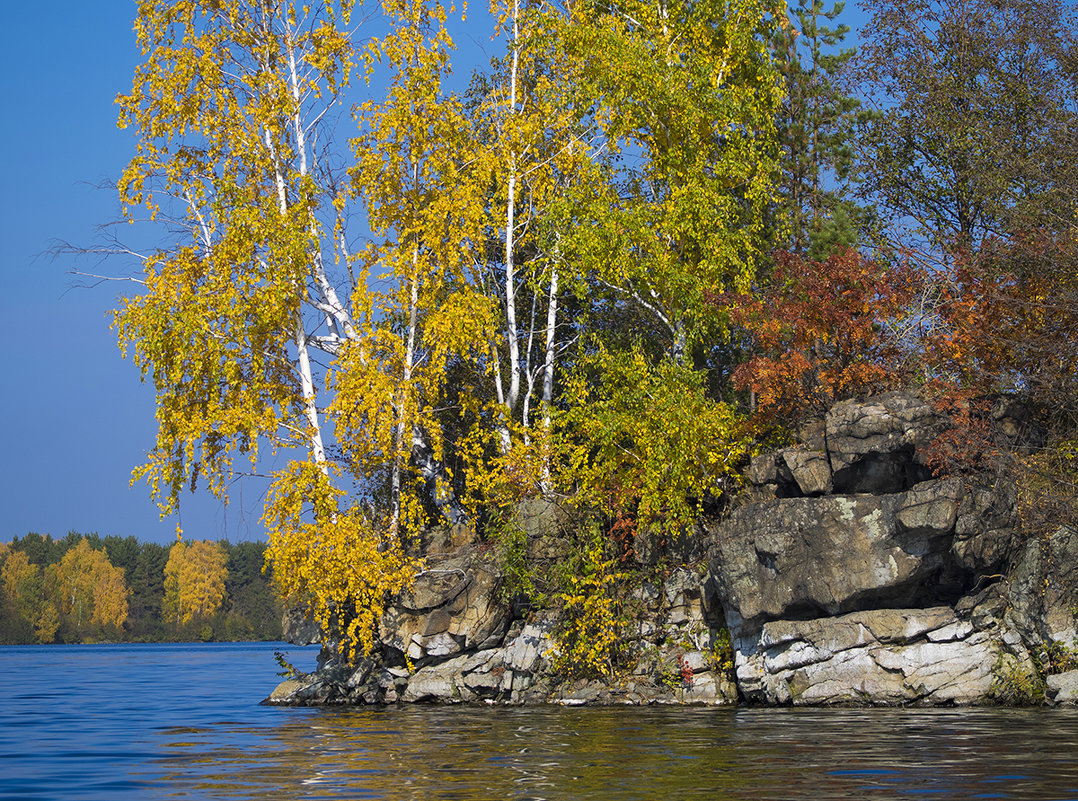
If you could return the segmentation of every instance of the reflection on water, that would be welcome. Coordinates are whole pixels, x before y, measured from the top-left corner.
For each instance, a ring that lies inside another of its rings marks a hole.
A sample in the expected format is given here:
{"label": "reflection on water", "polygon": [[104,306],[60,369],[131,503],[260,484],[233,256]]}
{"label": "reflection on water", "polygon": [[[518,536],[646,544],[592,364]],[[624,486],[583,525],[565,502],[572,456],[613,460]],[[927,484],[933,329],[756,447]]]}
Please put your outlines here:
{"label": "reflection on water", "polygon": [[[272,653],[281,644],[0,647],[0,798],[120,801],[164,798],[333,799],[685,799],[790,799],[939,798],[1078,799],[1078,710],[818,710],[768,709],[407,707],[380,709],[289,709],[258,706],[277,681]],[[314,651],[288,655],[302,669],[314,664]]]}
{"label": "reflection on water", "polygon": [[421,707],[378,710],[282,710],[276,726],[205,730],[199,738],[186,730],[161,733],[166,755],[155,762],[165,783],[180,797],[190,792],[257,798],[507,799],[636,799],[669,798],[752,799],[888,798],[892,797],[1078,799],[1078,715],[1032,710],[777,710],[489,708]]}

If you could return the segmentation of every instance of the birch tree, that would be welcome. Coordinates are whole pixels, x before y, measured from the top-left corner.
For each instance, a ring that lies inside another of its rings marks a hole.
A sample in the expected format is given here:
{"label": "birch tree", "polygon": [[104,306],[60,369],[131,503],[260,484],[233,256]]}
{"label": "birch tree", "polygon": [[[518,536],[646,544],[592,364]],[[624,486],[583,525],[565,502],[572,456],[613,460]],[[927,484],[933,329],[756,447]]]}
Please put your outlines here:
{"label": "birch tree", "polygon": [[711,396],[693,352],[709,340],[725,337],[725,317],[708,299],[718,292],[749,292],[765,256],[767,219],[774,200],[779,155],[775,122],[784,91],[768,44],[776,29],[786,23],[785,6],[758,1],[689,3],[663,0],[656,3],[574,4],[569,7],[564,46],[575,69],[577,92],[591,98],[589,113],[600,138],[592,153],[604,180],[576,198],[574,220],[560,246],[591,288],[585,331],[569,380],[561,436],[577,498],[610,515],[639,525],[671,531],[687,523],[707,494],[717,495],[737,482],[736,467],[751,445],[737,410]]}
{"label": "birch tree", "polygon": [[10,638],[13,634],[17,639],[28,640],[30,630],[40,643],[50,643],[54,641],[60,622],[56,604],[48,597],[41,567],[31,562],[24,552],[11,549],[7,543],[0,543],[0,606],[4,618],[3,633]]}
{"label": "birch tree", "polygon": [[66,553],[60,563],[45,568],[45,583],[60,614],[63,627],[79,639],[89,627],[98,625],[112,629],[121,627],[128,617],[128,591],[123,570],[112,566],[104,550],[94,550],[84,536]]}
{"label": "birch tree", "polygon": [[391,69],[391,83],[384,102],[364,104],[357,112],[362,130],[353,143],[356,164],[350,171],[354,191],[364,200],[372,233],[381,238],[360,256],[369,289],[358,287],[352,303],[362,321],[362,332],[342,353],[333,375],[334,407],[344,453],[360,474],[384,473],[390,491],[384,500],[388,531],[413,530],[426,523],[421,496],[430,497],[444,519],[455,524],[465,521],[444,462],[444,442],[436,409],[443,398],[450,363],[455,359],[474,360],[492,334],[490,301],[477,289],[470,267],[485,210],[482,192],[483,157],[470,137],[471,125],[458,98],[442,90],[453,44],[445,27],[446,13],[442,6],[411,0],[385,2],[383,11],[392,22],[391,34],[371,45],[372,54]]}
{"label": "birch tree", "polygon": [[[308,601],[326,628],[361,606],[367,612],[346,622],[345,643],[369,642],[379,600],[411,578],[398,543],[373,526],[340,489],[341,471],[329,454],[324,372],[314,360],[315,350],[332,356],[356,336],[349,301],[355,276],[343,276],[350,264],[343,227],[347,199],[329,169],[336,157],[326,125],[339,113],[341,95],[355,67],[350,0],[299,5],[288,1],[146,0],[140,4],[135,28],[144,56],[130,93],[120,97],[120,124],[137,129],[138,151],[119,183],[129,215],[141,207],[170,221],[180,241],[146,259],[143,294],[125,301],[115,317],[120,339],[157,389],[158,442],[135,477],[147,479],[166,513],[175,509],[181,491],[204,480],[210,491],[222,497],[238,471],[233,458],[246,455],[255,469],[261,446],[299,454],[273,478],[266,514],[271,559],[284,592]],[[343,281],[343,302],[335,278]],[[347,573],[358,562],[366,569]]]}
{"label": "birch tree", "polygon": [[[120,97],[121,123],[137,130],[138,151],[119,184],[128,215],[144,209],[176,235],[177,242],[146,257],[142,294],[124,301],[115,318],[119,337],[157,391],[158,440],[136,477],[147,480],[166,513],[175,510],[181,492],[200,483],[219,496],[268,450],[293,457],[272,479],[264,511],[274,575],[283,593],[307,604],[322,627],[337,634],[346,655],[370,650],[388,597],[409,585],[420,565],[407,547],[426,524],[470,522],[458,493],[467,486],[485,504],[495,477],[525,495],[555,488],[556,408],[584,404],[589,393],[558,393],[559,363],[598,315],[577,313],[586,306],[632,305],[666,328],[664,351],[681,363],[709,324],[705,294],[749,284],[759,255],[758,232],[774,166],[773,117],[777,87],[764,39],[770,19],[762,2],[604,6],[495,5],[508,51],[487,77],[472,116],[444,85],[452,45],[444,6],[421,0],[386,0],[382,11],[390,32],[360,55],[353,46],[351,0],[325,0],[306,6],[277,0],[142,0],[136,26],[144,57],[130,93]],[[359,127],[349,154],[335,148],[343,92],[360,64],[389,73],[386,97],[354,108]],[[361,203],[373,240],[353,253],[346,221]],[[567,432],[577,453],[589,453],[590,428],[578,417]],[[697,407],[704,402],[699,375],[684,380]],[[618,408],[616,425],[625,426],[633,410]]]}
{"label": "birch tree", "polygon": [[543,2],[492,2],[491,9],[506,49],[488,71],[475,77],[471,91],[476,137],[483,143],[487,164],[481,178],[489,189],[482,247],[475,252],[477,283],[495,305],[497,334],[489,344],[484,397],[494,396],[487,410],[488,433],[494,436],[482,459],[472,459],[471,485],[484,485],[485,500],[508,491],[506,499],[554,490],[552,414],[559,361],[578,336],[566,314],[566,300],[584,291],[584,281],[576,266],[565,258],[559,244],[572,224],[575,200],[598,175],[594,158],[595,128],[574,87],[575,74],[561,42],[567,20],[564,10]]}
{"label": "birch tree", "polygon": [[170,549],[169,558],[164,570],[164,585],[163,618],[167,622],[185,625],[197,620],[204,620],[213,616],[222,606],[226,599],[225,586],[227,575],[227,554],[219,543],[208,541],[177,541]]}
{"label": "birch tree", "polygon": [[169,215],[180,239],[175,246],[146,258],[143,294],[124,301],[115,318],[121,341],[157,388],[158,432],[156,447],[135,477],[147,479],[166,512],[174,510],[180,491],[202,479],[220,496],[233,476],[233,458],[238,452],[256,460],[260,441],[298,449],[328,474],[325,438],[311,349],[335,350],[352,332],[350,316],[327,272],[327,260],[339,255],[333,214],[341,205],[318,166],[314,144],[351,73],[354,56],[347,31],[351,2],[299,7],[291,3],[145,0],[140,6],[135,28],[146,60],[137,71],[131,93],[120,97],[120,126],[136,128],[139,150],[119,182],[128,215],[145,206],[152,216]]}
{"label": "birch tree", "polygon": [[748,291],[763,254],[766,211],[774,199],[774,178],[778,165],[775,120],[784,91],[767,45],[773,29],[785,22],[785,7],[760,0],[692,3],[675,0],[605,4],[582,3],[574,7],[568,47],[580,64],[578,83],[594,96],[596,120],[610,154],[606,192],[594,196],[586,212],[588,224],[575,227],[571,253],[612,297],[639,308],[661,330],[666,353],[680,360],[710,324],[707,292]]}

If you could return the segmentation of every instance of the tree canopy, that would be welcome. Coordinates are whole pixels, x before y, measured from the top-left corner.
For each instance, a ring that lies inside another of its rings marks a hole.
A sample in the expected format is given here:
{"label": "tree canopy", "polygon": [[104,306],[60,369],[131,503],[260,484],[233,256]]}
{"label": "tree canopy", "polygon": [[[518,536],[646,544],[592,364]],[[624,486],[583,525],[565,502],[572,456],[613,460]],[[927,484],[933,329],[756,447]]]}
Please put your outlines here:
{"label": "tree canopy", "polygon": [[[351,2],[145,1],[135,22],[143,57],[130,92],[119,97],[121,124],[133,129],[138,148],[119,185],[128,214],[143,206],[177,237],[145,262],[144,290],[116,310],[116,332],[157,391],[158,435],[147,462],[137,469],[167,513],[200,484],[221,497],[243,473],[260,473],[270,452],[286,459],[266,487],[267,555],[282,593],[304,604],[349,655],[372,648],[384,604],[423,568],[417,543],[431,526],[467,526],[486,539],[511,528],[514,503],[552,497],[593,521],[673,533],[706,507],[727,503],[749,455],[831,400],[888,386],[942,379],[977,391],[1071,387],[1073,348],[1048,352],[1054,329],[1043,302],[1074,282],[1030,267],[1073,237],[1075,195],[1067,147],[1075,129],[1073,21],[1048,0],[961,4],[888,2],[877,8],[858,55],[843,48],[842,6],[800,0],[790,8],[767,0],[492,3],[493,35],[503,49],[467,84],[453,77],[455,8],[429,0],[385,0],[368,23]],[[188,621],[221,603],[225,585],[190,593],[179,576],[203,543],[179,544],[168,559],[167,614]],[[913,230],[948,272],[922,272],[907,258]],[[968,332],[987,322],[1010,342],[979,350]],[[591,523],[580,547],[589,565],[609,564]],[[1033,355],[1013,344],[1019,336],[1044,345]]]}
{"label": "tree canopy", "polygon": [[88,642],[104,640],[145,641],[204,639],[229,640],[255,639],[280,640],[283,609],[274,594],[272,571],[263,572],[266,543],[181,542],[172,548],[130,537],[88,535],[72,532],[62,538],[31,533],[0,546],[0,643],[25,642]]}

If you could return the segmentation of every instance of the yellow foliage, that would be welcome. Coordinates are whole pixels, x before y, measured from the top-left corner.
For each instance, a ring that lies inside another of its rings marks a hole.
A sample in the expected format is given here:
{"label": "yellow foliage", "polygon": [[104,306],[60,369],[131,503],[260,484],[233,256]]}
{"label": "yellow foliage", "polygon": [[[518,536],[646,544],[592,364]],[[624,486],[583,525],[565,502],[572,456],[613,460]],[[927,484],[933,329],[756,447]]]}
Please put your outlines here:
{"label": "yellow foliage", "polygon": [[30,563],[26,554],[21,551],[12,551],[7,543],[0,543],[0,606],[4,606],[10,613],[32,624],[35,638],[41,643],[53,643],[60,624],[59,614],[54,603],[46,598],[42,570],[36,565]]}
{"label": "yellow foliage", "polygon": [[392,537],[409,535],[428,522],[419,495],[433,475],[421,475],[412,456],[418,438],[436,463],[445,463],[443,435],[437,409],[443,408],[449,365],[475,361],[493,334],[494,303],[475,287],[467,272],[474,267],[468,251],[479,235],[485,208],[483,183],[469,121],[461,100],[442,89],[452,42],[445,28],[446,8],[418,0],[384,1],[383,7],[390,29],[388,35],[371,43],[369,54],[390,67],[390,81],[384,102],[363,104],[358,111],[359,133],[352,143],[357,162],[349,171],[353,192],[365,200],[370,228],[377,238],[360,257],[367,275],[379,275],[379,281],[356,284],[351,302],[357,331],[335,361],[329,381],[336,437],[351,470],[359,479],[388,488],[388,522],[369,521]]}
{"label": "yellow foliage", "polygon": [[58,612],[78,632],[87,624],[98,624],[109,627],[121,627],[128,617],[128,594],[123,570],[112,566],[103,550],[94,550],[84,536],[63,557],[60,563],[47,568],[46,584],[57,599]]}
{"label": "yellow foliage", "polygon": [[[634,0],[639,32],[615,15],[589,8],[523,13],[512,43],[513,80],[495,82],[473,110],[443,87],[451,50],[446,7],[421,0],[385,0],[388,35],[372,41],[363,60],[388,67],[385,102],[360,105],[347,190],[325,177],[338,158],[318,125],[357,63],[348,22],[352,1],[256,3],[251,0],[140,0],[135,30],[144,56],[130,93],[119,97],[120,123],[138,129],[138,152],[119,181],[126,214],[141,206],[188,234],[183,242],[146,260],[144,294],[124,300],[115,320],[118,337],[157,389],[157,444],[134,478],[147,480],[165,512],[174,512],[180,492],[201,482],[223,497],[239,457],[257,463],[260,446],[308,452],[276,476],[267,501],[268,557],[283,594],[306,604],[349,657],[371,650],[387,597],[409,586],[418,567],[401,544],[428,521],[423,495],[444,511],[454,478],[448,467],[466,463],[475,519],[481,504],[501,505],[558,487],[596,505],[639,504],[641,518],[678,523],[689,513],[687,501],[728,480],[745,447],[732,411],[707,399],[699,376],[675,363],[648,364],[638,352],[585,366],[559,399],[552,397],[554,366],[576,324],[555,319],[558,281],[583,304],[594,279],[654,308],[684,347],[705,327],[707,291],[750,283],[774,164],[773,114],[779,85],[768,65],[763,0],[678,5],[668,21]],[[169,556],[168,615],[181,623],[210,614],[224,601],[222,570],[209,543],[179,544]],[[588,580],[565,598],[602,654],[609,652],[602,564],[594,562]],[[347,252],[346,205],[359,199],[374,241],[359,255]],[[540,375],[541,289],[549,286],[548,375]],[[608,170],[620,148],[638,153],[653,166],[634,172]],[[507,320],[532,297],[530,335]],[[540,378],[544,387],[543,426],[528,428]],[[352,483],[381,509],[369,513],[344,496]],[[323,447],[320,419],[332,418],[334,464]],[[618,194],[634,186],[668,187],[633,200]],[[310,347],[333,358],[329,368],[311,367]],[[352,295],[338,302],[336,281],[346,270]],[[505,392],[501,363],[509,349],[510,391]],[[548,413],[556,404],[572,408],[553,423]],[[576,36],[575,50],[562,46],[562,32]],[[500,412],[482,407],[497,392]],[[508,31],[509,8],[495,11]],[[510,253],[491,256],[501,239]],[[595,92],[582,107],[577,94]],[[463,371],[475,381],[453,383]]]}
{"label": "yellow foliage", "polygon": [[46,644],[52,643],[55,639],[61,623],[60,617],[55,605],[51,601],[47,601],[39,609],[33,622],[34,633],[39,643]]}
{"label": "yellow foliage", "polygon": [[211,541],[197,541],[189,543],[178,541],[170,549],[169,558],[164,570],[164,601],[163,616],[166,622],[185,624],[211,617],[220,609],[226,599],[225,584],[227,576],[227,554],[219,544]]}
{"label": "yellow foliage", "polygon": [[321,252],[332,250],[336,237],[323,233],[330,225],[316,213],[332,205],[337,187],[320,185],[311,166],[309,117],[319,118],[316,106],[331,104],[348,80],[355,62],[349,24],[352,0],[322,0],[308,4],[204,0],[140,0],[134,28],[145,60],[136,70],[131,91],[118,97],[120,127],[136,128],[139,148],[118,183],[126,215],[142,207],[188,233],[187,241],[152,255],[145,263],[144,293],[123,300],[114,320],[122,349],[131,350],[144,376],[157,387],[157,442],[146,463],[134,471],[134,480],[146,480],[165,514],[175,511],[180,492],[202,481],[212,493],[224,497],[237,453],[257,461],[260,440],[275,446],[309,445],[312,404],[297,385],[295,332],[324,277]]}
{"label": "yellow foliage", "polygon": [[600,346],[568,381],[567,396],[574,399],[573,405],[558,418],[567,455],[565,483],[576,487],[578,501],[614,515],[633,510],[639,522],[671,532],[688,523],[697,510],[689,501],[736,487],[739,480],[738,467],[754,446],[749,430],[737,413],[726,404],[709,399],[704,391],[701,375],[680,361],[664,358],[654,365],[638,346],[625,353],[617,353]]}
{"label": "yellow foliage", "polygon": [[590,272],[669,331],[670,353],[684,351],[724,326],[707,295],[731,289],[747,291],[766,256],[766,229],[780,157],[775,122],[785,90],[767,48],[777,20],[786,18],[786,9],[770,0],[670,0],[664,3],[627,0],[612,6],[573,5],[562,34],[567,52],[580,59],[575,83],[594,100],[596,120],[605,147],[634,157],[609,159],[607,186],[601,192],[581,199],[577,214],[589,223],[568,229],[562,252],[579,260],[585,274]]}
{"label": "yellow foliage", "polygon": [[[554,461],[556,432],[546,427],[526,428],[505,418],[504,407],[500,404],[491,404],[487,410],[489,417],[497,421],[495,425],[475,425],[460,444],[459,449],[467,467],[466,475],[467,499],[474,519],[479,519],[484,511],[496,511],[505,516],[509,515],[516,504],[524,498],[533,497],[555,488],[551,482],[559,475],[558,466]],[[507,443],[502,438],[502,427],[508,432]]]}
{"label": "yellow foliage", "polygon": [[605,557],[603,539],[596,528],[591,530],[578,564],[568,578],[569,588],[555,597],[563,603],[564,626],[556,637],[552,657],[554,668],[567,675],[614,675],[616,650],[622,636],[625,623],[619,614],[620,605],[615,595],[616,585],[628,575],[617,571],[617,559]]}
{"label": "yellow foliage", "polygon": [[3,592],[3,600],[10,606],[13,613],[28,620],[32,619],[33,613],[43,600],[42,596],[41,569],[30,563],[26,554],[21,551],[12,551],[7,544],[1,544],[0,549],[0,556],[3,560],[0,566],[0,588]]}
{"label": "yellow foliage", "polygon": [[311,462],[294,462],[279,474],[271,490],[265,520],[269,533],[267,560],[271,564],[282,595],[295,601],[305,602],[323,630],[338,635],[341,654],[353,660],[359,651],[369,655],[387,597],[410,587],[420,564],[404,554],[398,539],[354,509],[341,510],[337,504],[344,493],[333,486],[327,474]]}

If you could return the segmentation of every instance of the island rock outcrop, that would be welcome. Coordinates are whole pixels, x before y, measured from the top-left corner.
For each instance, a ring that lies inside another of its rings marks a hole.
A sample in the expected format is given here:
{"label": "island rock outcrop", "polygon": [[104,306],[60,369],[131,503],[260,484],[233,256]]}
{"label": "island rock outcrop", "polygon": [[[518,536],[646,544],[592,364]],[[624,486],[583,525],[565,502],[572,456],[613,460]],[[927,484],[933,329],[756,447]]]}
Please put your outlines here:
{"label": "island rock outcrop", "polygon": [[[705,576],[685,566],[674,570],[661,582],[641,584],[634,596],[639,615],[621,646],[635,662],[631,673],[616,680],[567,680],[554,667],[555,634],[562,624],[554,610],[534,610],[504,597],[496,557],[471,544],[450,552],[433,555],[411,589],[387,608],[380,625],[381,636],[373,655],[348,666],[340,662],[332,645],[324,649],[319,671],[283,682],[267,701],[276,704],[376,704],[400,702],[458,703],[462,702],[592,704],[736,704],[739,694],[719,644],[724,623]],[[535,531],[537,537],[552,538],[551,531]],[[536,547],[554,547],[549,541]]]}
{"label": "island rock outcrop", "polygon": [[[533,609],[525,598],[509,596],[496,553],[464,529],[425,533],[426,568],[410,591],[393,600],[382,617],[374,656],[346,666],[336,661],[331,643],[319,672],[284,683],[270,700],[275,703],[493,702],[498,703],[727,703],[924,705],[1017,702],[1078,703],[1078,532],[1067,527],[1031,540],[1019,533],[1016,484],[1006,473],[935,478],[928,466],[930,446],[951,423],[931,405],[910,394],[890,393],[861,402],[845,401],[802,429],[798,444],[754,458],[744,471],[745,487],[728,512],[666,539],[640,529],[633,540],[635,563],[655,578],[639,583],[631,599],[635,617],[622,631],[621,651],[629,667],[615,680],[568,679],[556,671],[553,653],[565,623],[554,609]],[[550,500],[521,503],[514,516],[528,561],[551,564],[566,558],[570,517]]]}

